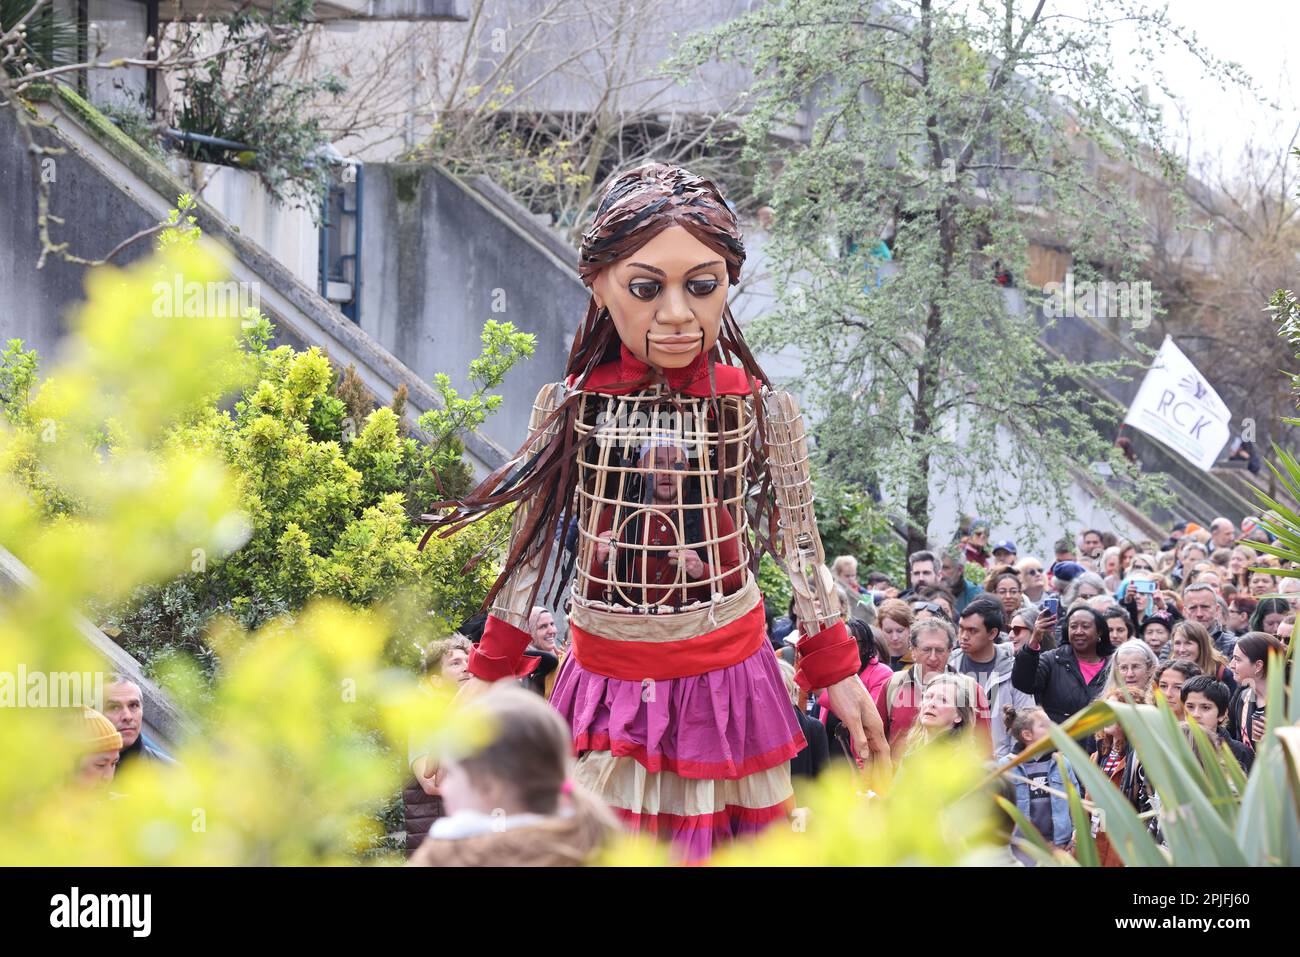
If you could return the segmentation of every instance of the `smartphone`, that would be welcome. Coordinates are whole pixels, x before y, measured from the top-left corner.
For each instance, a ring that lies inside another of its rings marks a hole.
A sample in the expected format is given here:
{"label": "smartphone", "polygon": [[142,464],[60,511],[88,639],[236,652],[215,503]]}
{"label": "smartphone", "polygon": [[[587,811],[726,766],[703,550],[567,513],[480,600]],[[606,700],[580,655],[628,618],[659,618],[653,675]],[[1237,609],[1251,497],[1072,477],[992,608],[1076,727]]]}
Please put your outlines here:
{"label": "smartphone", "polygon": [[1056,616],[1059,611],[1059,597],[1052,595],[1044,598],[1042,604],[1042,614],[1050,616]]}
{"label": "smartphone", "polygon": [[1134,582],[1134,590],[1136,593],[1155,594],[1157,584],[1154,580],[1138,580]]}

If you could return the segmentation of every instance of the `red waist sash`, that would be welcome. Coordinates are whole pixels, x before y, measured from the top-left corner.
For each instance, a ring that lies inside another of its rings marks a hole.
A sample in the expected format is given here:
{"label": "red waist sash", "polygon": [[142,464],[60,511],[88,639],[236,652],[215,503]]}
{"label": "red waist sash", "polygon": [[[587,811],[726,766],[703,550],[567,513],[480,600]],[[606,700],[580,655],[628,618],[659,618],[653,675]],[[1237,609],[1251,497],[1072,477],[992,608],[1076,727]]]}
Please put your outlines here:
{"label": "red waist sash", "polygon": [[[761,598],[753,609],[730,623],[700,635],[684,639],[665,641],[639,641],[606,638],[589,632],[571,622],[571,652],[585,670],[607,677],[628,681],[659,680],[700,675],[735,665],[749,657],[767,642],[764,608]],[[655,621],[655,616],[648,615],[644,618],[648,626]]]}

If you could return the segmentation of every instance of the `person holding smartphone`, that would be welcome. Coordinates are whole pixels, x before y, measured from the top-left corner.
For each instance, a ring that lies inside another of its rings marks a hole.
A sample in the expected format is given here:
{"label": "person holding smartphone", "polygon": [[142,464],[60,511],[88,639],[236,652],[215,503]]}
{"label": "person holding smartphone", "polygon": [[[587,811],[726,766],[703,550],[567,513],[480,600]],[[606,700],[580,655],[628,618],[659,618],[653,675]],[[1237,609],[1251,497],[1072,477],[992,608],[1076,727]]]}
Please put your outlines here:
{"label": "person holding smartphone", "polygon": [[1054,722],[1060,723],[1099,696],[1106,684],[1109,663],[1114,650],[1110,640],[1109,625],[1102,613],[1084,603],[1076,603],[1065,614],[1065,641],[1059,648],[1044,652],[1042,646],[1047,635],[1054,633],[1058,617],[1051,603],[1045,603],[1043,611],[1036,620],[1029,640],[1016,655],[1012,673],[1012,686],[1026,694],[1032,694]]}
{"label": "person holding smartphone", "polygon": [[1276,652],[1279,662],[1284,660],[1285,648],[1276,637],[1260,632],[1251,632],[1239,639],[1233,651],[1230,667],[1239,686],[1229,705],[1227,728],[1228,736],[1244,745],[1254,752],[1265,733],[1265,712],[1267,701],[1267,676],[1270,652]]}
{"label": "person holding smartphone", "polygon": [[[1043,597],[1040,608],[1040,613],[1035,622],[1047,618],[1051,619],[1046,631],[1043,633],[1040,648],[1044,651],[1052,650],[1062,643],[1059,612],[1061,599],[1059,593],[1049,593]],[[1027,639],[1016,648],[1017,652],[1028,643]]]}
{"label": "person holding smartphone", "polygon": [[1177,614],[1176,610],[1172,613],[1165,596],[1160,589],[1160,583],[1154,573],[1143,570],[1134,570],[1122,583],[1116,594],[1116,600],[1128,614],[1136,630],[1140,630],[1144,622],[1154,616],[1162,614],[1171,615]]}

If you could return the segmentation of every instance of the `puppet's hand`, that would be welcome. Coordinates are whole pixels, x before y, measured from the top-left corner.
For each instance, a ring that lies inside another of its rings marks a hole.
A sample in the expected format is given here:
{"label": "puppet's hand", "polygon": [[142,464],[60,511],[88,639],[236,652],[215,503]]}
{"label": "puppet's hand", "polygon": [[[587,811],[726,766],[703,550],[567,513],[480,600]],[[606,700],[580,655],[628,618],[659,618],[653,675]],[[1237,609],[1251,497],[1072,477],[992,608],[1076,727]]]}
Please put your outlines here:
{"label": "puppet's hand", "polygon": [[882,721],[875,704],[859,676],[853,674],[831,685],[828,690],[830,708],[849,730],[856,755],[866,764],[878,763],[888,768],[890,753]]}
{"label": "puppet's hand", "polygon": [[477,697],[495,684],[472,675],[462,683],[453,700],[454,705],[463,705]]}

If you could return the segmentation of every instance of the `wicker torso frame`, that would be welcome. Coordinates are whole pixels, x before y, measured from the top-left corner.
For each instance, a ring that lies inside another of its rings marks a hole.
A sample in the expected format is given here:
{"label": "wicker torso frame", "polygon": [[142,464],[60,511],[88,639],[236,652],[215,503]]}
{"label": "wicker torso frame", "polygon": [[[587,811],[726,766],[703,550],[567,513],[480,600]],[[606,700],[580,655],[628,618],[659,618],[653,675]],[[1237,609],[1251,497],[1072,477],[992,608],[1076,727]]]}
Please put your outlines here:
{"label": "wicker torso frame", "polygon": [[[816,634],[841,618],[841,607],[817,532],[806,435],[797,404],[788,392],[759,387],[763,426],[760,430],[752,393],[729,391],[701,398],[656,385],[622,396],[552,382],[540,390],[530,418],[530,440],[511,464],[517,466],[549,448],[572,448],[577,470],[572,505],[577,521],[565,536],[574,571],[569,597],[571,621],[589,623],[598,634],[618,632],[637,640],[652,633],[660,638],[683,637],[715,629],[751,611],[761,598],[751,567],[755,543],[750,518],[763,503],[746,496],[769,494],[776,521],[775,556],[790,578],[801,633]],[[545,549],[518,556],[506,571],[491,606],[493,616],[524,629],[542,582],[560,566],[548,566]],[[520,503],[512,519],[511,546],[531,520],[540,501],[535,498]],[[660,622],[646,633],[635,630],[648,614]],[[576,429],[571,442],[555,445],[564,427]]]}
{"label": "wicker torso frame", "polygon": [[[665,614],[716,603],[749,583],[750,531],[744,500],[756,429],[751,396],[723,395],[715,399],[693,398],[652,388],[621,396],[582,391],[577,419],[580,448],[577,500],[579,525],[572,599],[575,605]],[[603,548],[612,531],[613,544]],[[684,554],[692,550],[699,562]]]}

